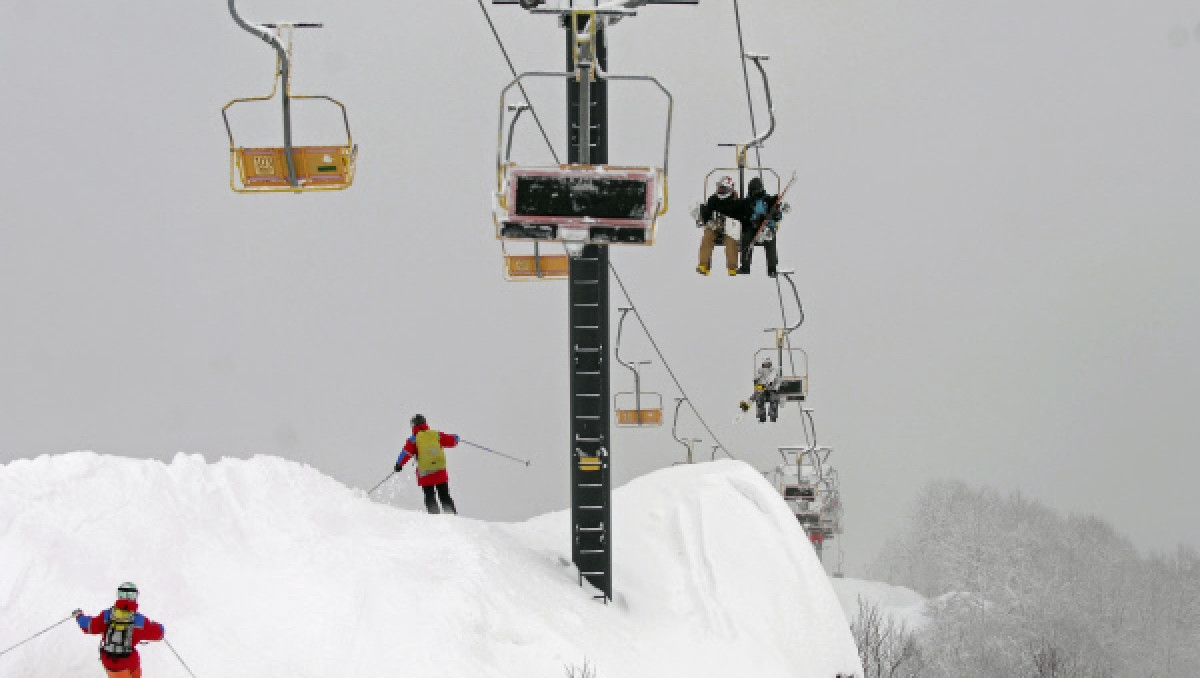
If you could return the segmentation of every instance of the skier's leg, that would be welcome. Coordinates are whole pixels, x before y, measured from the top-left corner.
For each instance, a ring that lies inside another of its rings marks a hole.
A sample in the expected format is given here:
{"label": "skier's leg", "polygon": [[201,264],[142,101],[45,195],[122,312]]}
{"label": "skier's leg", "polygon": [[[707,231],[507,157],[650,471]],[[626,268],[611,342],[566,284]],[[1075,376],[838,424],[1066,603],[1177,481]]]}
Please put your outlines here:
{"label": "skier's leg", "polygon": [[441,511],[438,505],[437,498],[435,494],[435,486],[421,486],[424,493],[424,502],[428,513],[433,514],[439,514]]}
{"label": "skier's leg", "polygon": [[767,274],[772,277],[776,275],[778,260],[776,242],[775,237],[763,243],[766,254],[767,264]]}
{"label": "skier's leg", "polygon": [[754,258],[754,230],[743,228],[742,239],[742,265],[738,270],[739,274],[749,274],[750,270],[750,264]]}
{"label": "skier's leg", "polygon": [[727,235],[725,235],[724,240],[726,267],[731,274],[735,273],[739,266],[739,243],[733,238]]}
{"label": "skier's leg", "polygon": [[700,240],[700,259],[697,263],[696,270],[706,274],[709,270],[713,268],[713,248],[716,244],[716,232],[711,228],[705,227],[703,235]]}
{"label": "skier's leg", "polygon": [[444,482],[435,486],[439,500],[444,511],[451,514],[456,514],[457,513],[455,505],[448,491],[448,482]]}

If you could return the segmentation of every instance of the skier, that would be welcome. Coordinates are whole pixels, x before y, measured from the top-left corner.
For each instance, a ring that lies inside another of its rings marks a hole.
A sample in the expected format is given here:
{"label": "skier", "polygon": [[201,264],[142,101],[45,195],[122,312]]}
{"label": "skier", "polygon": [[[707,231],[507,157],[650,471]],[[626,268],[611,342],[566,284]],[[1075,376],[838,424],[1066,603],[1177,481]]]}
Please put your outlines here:
{"label": "skier", "polygon": [[739,272],[749,274],[753,256],[753,249],[756,244],[761,244],[765,250],[767,261],[767,275],[775,278],[778,264],[777,248],[775,240],[779,222],[782,218],[782,212],[787,210],[786,204],[776,205],[779,197],[767,194],[760,178],[753,177],[747,187],[748,199],[751,205],[750,229],[742,239],[741,246],[741,265]]}
{"label": "skier", "polygon": [[703,221],[708,221],[714,211],[739,221],[741,225],[741,235],[740,240],[741,260],[738,274],[749,274],[751,265],[754,244],[762,244],[767,253],[767,275],[775,278],[778,260],[775,239],[779,221],[789,208],[787,203],[778,204],[778,197],[767,193],[760,178],[754,176],[748,184],[746,198],[729,200],[705,204],[700,211],[700,216]]}
{"label": "skier", "polygon": [[103,635],[103,641],[100,647],[100,658],[109,678],[141,678],[140,657],[135,646],[142,642],[163,640],[165,632],[163,625],[148,619],[137,611],[138,590],[132,582],[124,582],[118,588],[116,601],[112,607],[93,617],[86,616],[79,608],[74,611],[75,620],[85,634]]}
{"label": "skier", "polygon": [[[737,276],[739,263],[738,226],[736,221],[728,219],[720,214],[718,207],[722,201],[737,199],[733,177],[723,175],[717,182],[715,191],[702,206],[697,208],[693,215],[697,220],[697,226],[704,229],[699,252],[699,259],[696,271],[704,276],[710,273],[712,254],[718,238],[722,238],[724,243],[727,273],[731,276]],[[701,220],[700,215],[703,208],[707,208],[709,219]]]}
{"label": "skier", "polygon": [[[778,389],[779,375],[774,366],[770,356],[766,356],[756,374],[754,380],[754,391],[748,399],[756,404],[756,416],[760,422],[765,422],[768,417],[768,407],[771,422],[777,421],[779,404]],[[740,401],[739,406],[743,412],[749,411],[750,404],[746,401]]]}
{"label": "skier", "polygon": [[422,414],[415,414],[410,421],[413,435],[408,438],[393,470],[399,472],[410,459],[416,458],[416,471],[418,485],[423,489],[426,509],[430,514],[438,514],[444,511],[451,514],[456,514],[456,507],[449,494],[446,461],[443,448],[455,447],[459,441],[459,436],[431,430]]}

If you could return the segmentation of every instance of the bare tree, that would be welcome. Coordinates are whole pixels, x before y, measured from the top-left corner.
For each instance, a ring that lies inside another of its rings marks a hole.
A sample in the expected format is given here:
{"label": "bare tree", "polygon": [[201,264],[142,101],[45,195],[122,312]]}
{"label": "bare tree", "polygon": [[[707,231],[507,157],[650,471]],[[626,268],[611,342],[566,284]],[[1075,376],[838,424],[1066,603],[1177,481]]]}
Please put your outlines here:
{"label": "bare tree", "polygon": [[866,601],[860,596],[858,600],[858,611],[851,627],[864,669],[864,678],[913,678],[919,675],[922,665],[921,653],[914,634],[905,624],[882,612],[879,606]]}

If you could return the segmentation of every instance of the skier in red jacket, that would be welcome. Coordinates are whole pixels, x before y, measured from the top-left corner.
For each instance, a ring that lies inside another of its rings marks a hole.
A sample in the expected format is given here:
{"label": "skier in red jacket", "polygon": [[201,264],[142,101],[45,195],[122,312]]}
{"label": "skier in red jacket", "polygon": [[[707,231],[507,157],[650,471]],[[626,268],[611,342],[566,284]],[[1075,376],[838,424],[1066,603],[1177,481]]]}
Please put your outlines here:
{"label": "skier in red jacket", "polygon": [[443,448],[455,447],[459,441],[459,436],[430,429],[423,414],[415,414],[410,421],[413,435],[408,438],[393,469],[398,473],[411,458],[416,458],[416,470],[418,485],[423,489],[426,508],[429,513],[436,514],[444,511],[451,514],[456,514],[456,507],[449,494],[446,461]]}
{"label": "skier in red jacket", "polygon": [[96,616],[85,616],[81,610],[75,610],[75,619],[84,633],[103,636],[100,652],[100,660],[110,678],[141,678],[140,657],[136,649],[138,643],[146,641],[161,641],[165,632],[163,625],[149,619],[137,612],[137,588],[133,583],[127,582],[118,586],[117,599],[113,606]]}

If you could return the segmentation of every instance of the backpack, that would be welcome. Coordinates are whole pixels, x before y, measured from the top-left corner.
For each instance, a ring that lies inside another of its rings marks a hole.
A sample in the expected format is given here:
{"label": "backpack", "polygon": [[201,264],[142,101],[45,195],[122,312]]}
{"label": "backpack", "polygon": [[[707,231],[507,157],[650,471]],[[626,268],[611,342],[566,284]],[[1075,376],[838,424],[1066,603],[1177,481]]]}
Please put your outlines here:
{"label": "backpack", "polygon": [[446,469],[446,460],[444,452],[440,444],[440,432],[431,429],[427,429],[417,433],[413,438],[419,454],[417,459],[418,469],[421,475],[425,475]]}
{"label": "backpack", "polygon": [[130,610],[122,610],[115,607],[109,610],[106,630],[100,647],[102,654],[115,658],[122,658],[130,656],[133,652],[134,646],[133,636],[136,619],[136,613]]}

